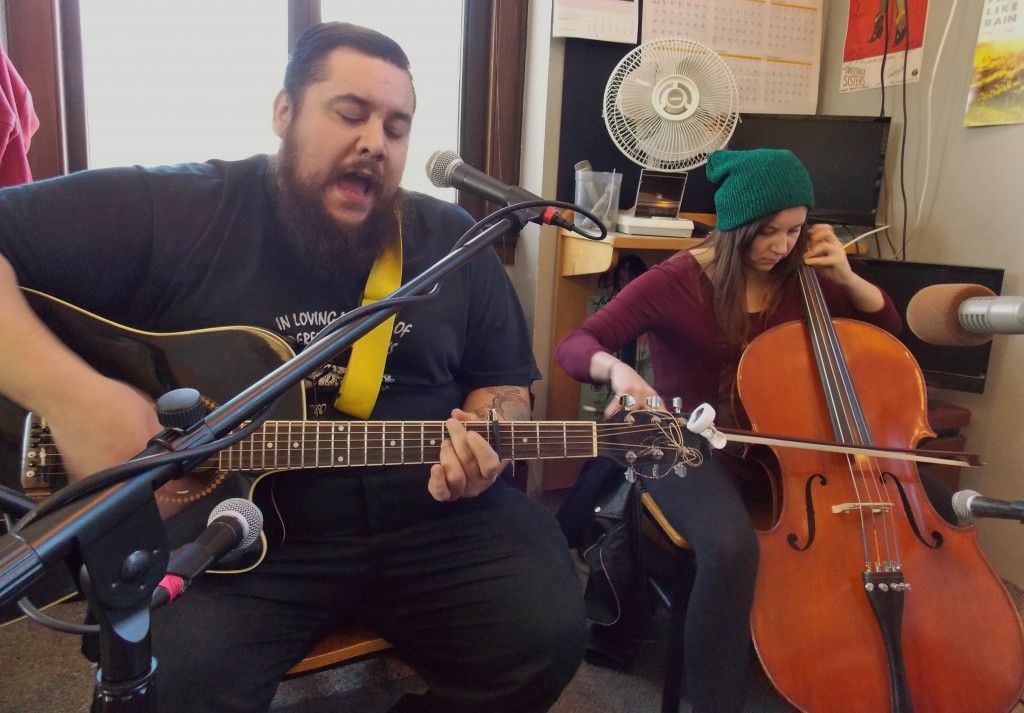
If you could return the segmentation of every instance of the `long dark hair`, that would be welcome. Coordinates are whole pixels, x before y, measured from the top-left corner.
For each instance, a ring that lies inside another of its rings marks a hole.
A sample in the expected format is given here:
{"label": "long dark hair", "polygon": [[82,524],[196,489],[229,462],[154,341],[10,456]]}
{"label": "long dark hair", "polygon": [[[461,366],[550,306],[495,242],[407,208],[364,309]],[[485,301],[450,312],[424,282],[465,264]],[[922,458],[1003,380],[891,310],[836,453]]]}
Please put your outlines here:
{"label": "long dark hair", "polygon": [[[713,231],[695,250],[709,258],[704,259],[698,258],[714,289],[713,305],[715,314],[725,340],[730,344],[741,346],[745,344],[749,329],[749,321],[746,302],[746,278],[744,268],[744,260],[757,235],[775,218],[774,213],[728,231]],[[788,255],[775,266],[769,274],[772,287],[765,310],[768,315],[776,308],[781,294],[781,286],[793,276],[801,264],[808,239],[807,228],[804,224],[794,246]]]}
{"label": "long dark hair", "polygon": [[289,58],[284,77],[284,89],[297,107],[301,105],[303,89],[323,76],[325,58],[332,51],[341,48],[350,48],[369,56],[384,60],[409,73],[411,81],[410,63],[406,54],[399,44],[388,36],[374,30],[350,23],[328,22],[313,26],[299,37]]}

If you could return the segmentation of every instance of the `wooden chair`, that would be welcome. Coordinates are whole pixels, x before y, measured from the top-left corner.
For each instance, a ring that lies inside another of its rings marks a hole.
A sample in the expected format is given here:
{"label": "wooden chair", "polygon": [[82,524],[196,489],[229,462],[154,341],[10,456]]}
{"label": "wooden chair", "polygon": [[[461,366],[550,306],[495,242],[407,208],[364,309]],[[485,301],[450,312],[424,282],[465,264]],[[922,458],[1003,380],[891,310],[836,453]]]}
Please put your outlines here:
{"label": "wooden chair", "polygon": [[652,543],[655,549],[667,554],[672,564],[669,591],[654,577],[650,578],[651,586],[671,613],[665,649],[661,713],[678,713],[680,699],[684,689],[684,629],[687,604],[695,579],[695,569],[692,549],[686,539],[673,528],[648,492],[643,492],[642,497],[644,516],[641,523],[641,534]]}
{"label": "wooden chair", "polygon": [[[642,497],[644,517],[641,524],[641,533],[660,551],[668,554],[672,563],[669,590],[653,577],[649,578],[651,586],[669,610],[670,618],[668,638],[665,649],[665,663],[662,696],[662,713],[678,713],[680,699],[685,688],[684,665],[684,628],[686,611],[696,572],[693,550],[687,540],[672,527],[649,492],[643,492]],[[773,497],[767,500],[747,502],[755,526],[766,530],[777,518],[778,499]]]}
{"label": "wooden chair", "polygon": [[389,650],[392,645],[374,632],[361,628],[339,628],[330,632],[320,639],[310,652],[290,669],[285,676],[286,680],[353,662]]}

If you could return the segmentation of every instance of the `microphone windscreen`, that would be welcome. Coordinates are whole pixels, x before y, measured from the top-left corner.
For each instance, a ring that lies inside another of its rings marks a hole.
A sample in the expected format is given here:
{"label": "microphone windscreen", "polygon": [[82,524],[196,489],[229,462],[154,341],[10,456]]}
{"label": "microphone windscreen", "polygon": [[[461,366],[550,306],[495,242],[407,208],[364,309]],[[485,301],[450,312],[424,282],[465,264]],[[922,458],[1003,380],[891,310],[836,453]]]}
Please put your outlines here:
{"label": "microphone windscreen", "polygon": [[220,516],[231,516],[243,523],[244,536],[235,549],[240,550],[245,549],[255,542],[258,538],[263,528],[263,513],[256,504],[249,500],[238,497],[226,499],[215,506],[208,517],[208,524],[212,523]]}
{"label": "microphone windscreen", "polygon": [[958,517],[967,520],[973,520],[974,518],[970,508],[970,500],[980,495],[979,493],[973,490],[961,490],[954,493],[951,503],[954,511]]}
{"label": "microphone windscreen", "polygon": [[906,317],[908,327],[921,340],[931,344],[949,346],[978,346],[991,340],[992,335],[970,333],[962,328],[958,313],[959,307],[965,300],[975,297],[991,297],[995,294],[986,287],[975,284],[936,284],[924,288],[913,296],[907,306]]}
{"label": "microphone windscreen", "polygon": [[462,161],[456,152],[451,150],[436,150],[430,157],[426,165],[426,174],[434,187],[443,188],[452,187],[451,176],[451,168],[457,163]]}

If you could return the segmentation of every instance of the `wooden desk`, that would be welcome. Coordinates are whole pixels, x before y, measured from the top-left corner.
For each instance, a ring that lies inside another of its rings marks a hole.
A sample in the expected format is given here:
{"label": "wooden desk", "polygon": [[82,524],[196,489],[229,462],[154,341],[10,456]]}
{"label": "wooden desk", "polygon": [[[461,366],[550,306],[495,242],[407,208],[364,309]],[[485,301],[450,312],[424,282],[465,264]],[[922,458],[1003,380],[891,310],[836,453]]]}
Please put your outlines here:
{"label": "wooden desk", "polygon": [[[580,384],[566,374],[555,359],[554,349],[563,337],[586,319],[588,300],[597,292],[599,276],[615,267],[623,254],[636,254],[649,265],[662,261],[678,251],[690,248],[701,241],[696,238],[674,238],[609,234],[603,241],[591,241],[564,230],[560,233],[556,253],[556,280],[553,292],[552,354],[547,373],[548,381],[547,420],[579,420]],[[563,461],[549,460],[544,463],[543,489],[550,490],[570,487],[575,480],[582,462],[577,459]],[[692,216],[694,220],[710,223],[711,216]]]}

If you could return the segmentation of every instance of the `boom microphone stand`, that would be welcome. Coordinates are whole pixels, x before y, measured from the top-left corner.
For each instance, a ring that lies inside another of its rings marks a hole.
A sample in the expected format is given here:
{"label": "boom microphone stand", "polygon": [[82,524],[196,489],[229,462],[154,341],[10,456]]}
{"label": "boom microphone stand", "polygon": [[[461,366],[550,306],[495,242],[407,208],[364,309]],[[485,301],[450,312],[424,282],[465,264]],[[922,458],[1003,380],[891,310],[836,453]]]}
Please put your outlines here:
{"label": "boom microphone stand", "polygon": [[461,240],[448,255],[374,305],[362,318],[339,327],[215,410],[179,436],[156,441],[137,457],[174,453],[176,462],[164,462],[80,499],[65,504],[58,493],[48,499],[61,505],[40,509],[44,514],[0,538],[0,606],[21,596],[48,566],[59,559],[80,567],[83,588],[100,627],[100,663],[92,705],[92,712],[115,713],[157,712],[153,681],[156,669],[150,646],[150,600],[168,564],[168,544],[152,493],[156,488],[192,469],[206,457],[191,451],[224,436],[259,414],[313,370],[330,361],[394,313],[411,297],[427,295],[442,278],[461,267],[503,235],[520,231],[527,220],[536,220],[543,206],[577,207],[552,201],[530,201],[507,206],[487,218],[494,221],[471,239]]}

